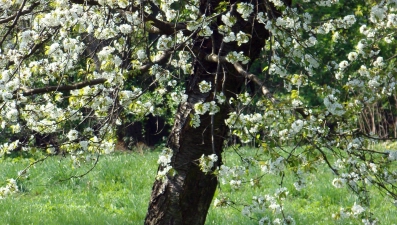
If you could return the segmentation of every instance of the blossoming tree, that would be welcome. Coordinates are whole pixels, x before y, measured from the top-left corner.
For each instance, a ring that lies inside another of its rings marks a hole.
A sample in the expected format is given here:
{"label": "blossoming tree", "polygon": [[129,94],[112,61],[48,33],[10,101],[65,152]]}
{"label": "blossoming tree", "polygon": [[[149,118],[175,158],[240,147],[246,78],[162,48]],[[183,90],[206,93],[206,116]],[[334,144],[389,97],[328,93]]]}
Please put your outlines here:
{"label": "blossoming tree", "polygon": [[[306,186],[305,177],[317,163],[326,163],[336,176],[332,183],[337,188],[347,186],[360,197],[361,202],[337,213],[335,217],[345,216],[358,217],[367,225],[376,221],[365,207],[369,200],[368,186],[374,186],[390,197],[390,201],[397,201],[395,162],[397,158],[397,151],[378,150],[374,144],[392,136],[392,131],[380,138],[367,130],[359,129],[359,123],[365,107],[372,103],[388,101],[396,96],[395,43],[394,30],[397,25],[397,2],[390,0],[375,4],[370,1],[304,0],[293,2],[287,0],[243,1],[187,1],[69,0],[0,0],[0,63],[1,67],[0,80],[0,157],[8,157],[13,154],[27,155],[40,151],[49,155],[61,152],[70,154],[76,165],[88,161],[97,161],[100,154],[111,152],[116,142],[115,129],[127,115],[139,119],[148,115],[162,115],[171,110],[175,116],[173,127],[165,148],[159,159],[159,168],[154,185],[145,224],[204,224],[207,212],[218,184],[218,177],[235,188],[241,188],[245,184],[253,185],[263,180],[266,174],[283,174],[289,168],[296,176],[295,189],[302,189]],[[248,164],[234,166],[221,163],[223,147],[228,134],[236,135],[243,143],[254,143],[267,153],[244,159]],[[270,209],[277,213],[283,212],[282,202],[288,193],[287,187],[280,186],[274,195],[254,196],[255,204],[244,207],[244,212],[249,215],[252,211]],[[0,189],[0,198],[18,190],[16,180],[10,179],[7,185]],[[262,60],[264,76],[248,72],[251,65],[257,60]],[[263,174],[254,178],[248,173],[250,165],[259,168]],[[283,213],[273,221],[294,222]],[[230,204],[224,199],[216,199],[215,205],[224,206]],[[255,85],[259,91],[251,87],[248,93],[247,83]],[[258,221],[262,224],[269,219],[264,217]],[[270,86],[277,80],[280,85]]]}

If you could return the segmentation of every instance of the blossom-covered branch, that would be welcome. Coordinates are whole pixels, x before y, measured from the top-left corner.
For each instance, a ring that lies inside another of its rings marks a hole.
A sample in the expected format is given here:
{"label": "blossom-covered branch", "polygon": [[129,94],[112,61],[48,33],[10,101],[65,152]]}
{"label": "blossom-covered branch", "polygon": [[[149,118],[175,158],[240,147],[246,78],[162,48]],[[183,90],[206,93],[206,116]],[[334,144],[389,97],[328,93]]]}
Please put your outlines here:
{"label": "blossom-covered branch", "polygon": [[[182,22],[175,23],[163,21],[148,13],[144,12],[138,7],[131,5],[128,6],[124,8],[120,7],[118,8],[124,11],[134,12],[138,12],[142,13],[142,17],[144,22],[151,22],[151,27],[147,30],[149,33],[162,34],[170,35],[180,30],[186,30],[186,23]],[[86,4],[94,6],[102,5],[97,1],[93,0],[84,1],[86,0],[73,0],[70,2],[78,4]]]}
{"label": "blossom-covered branch", "polygon": [[259,86],[261,87],[262,94],[271,100],[273,103],[277,101],[269,90],[257,76],[251,73],[248,73],[247,71],[243,69],[242,65],[239,63],[234,63],[233,65],[236,70],[247,79],[253,82]]}
{"label": "blossom-covered branch", "polygon": [[[67,91],[79,89],[92,85],[102,84],[106,82],[106,78],[97,78],[99,79],[95,79],[88,81],[81,82],[69,85],[55,86],[48,86],[48,87],[32,89],[20,88],[21,91],[22,89],[22,95],[25,96],[31,96],[29,95],[48,93],[54,91]],[[13,98],[17,98],[17,95],[14,95]]]}
{"label": "blossom-covered branch", "polygon": [[21,5],[17,13],[16,13],[14,18],[12,19],[14,20],[12,24],[12,25],[9,26],[7,31],[3,36],[2,41],[1,39],[0,44],[1,46],[6,39],[9,34],[10,34],[12,30],[16,25],[18,21],[19,17],[20,17],[24,14],[21,13],[24,11],[22,11],[26,3],[26,0],[24,0]]}
{"label": "blossom-covered branch", "polygon": [[9,22],[10,21],[11,21],[17,17],[27,14],[33,11],[35,7],[36,7],[41,4],[39,3],[41,2],[35,2],[31,4],[29,8],[18,12],[15,14],[6,18],[4,18],[0,19],[0,24]]}

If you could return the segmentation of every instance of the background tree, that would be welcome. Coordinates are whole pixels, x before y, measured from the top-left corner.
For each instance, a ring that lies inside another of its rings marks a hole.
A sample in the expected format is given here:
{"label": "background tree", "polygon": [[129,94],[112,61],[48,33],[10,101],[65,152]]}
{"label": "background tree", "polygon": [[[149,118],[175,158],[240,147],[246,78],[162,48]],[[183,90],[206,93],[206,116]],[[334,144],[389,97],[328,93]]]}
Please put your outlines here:
{"label": "background tree", "polygon": [[[358,203],[347,210],[341,210],[338,215],[360,218],[365,223],[375,223],[369,210],[370,202],[369,187],[376,187],[396,202],[395,170],[396,152],[376,149],[374,143],[388,140],[395,132],[395,125],[382,129],[387,124],[395,124],[394,120],[377,125],[389,113],[370,114],[367,110],[376,105],[395,104],[394,33],[396,22],[394,1],[371,2],[326,0],[313,2],[306,0],[292,2],[279,0],[257,1],[197,1],[57,0],[53,1],[20,0],[0,2],[3,13],[0,19],[0,64],[2,68],[0,84],[1,157],[14,157],[20,155],[39,159],[58,152],[70,153],[76,167],[86,161],[97,161],[100,154],[113,151],[117,138],[117,127],[126,118],[133,121],[149,116],[175,115],[171,134],[159,159],[159,167],[146,219],[146,224],[203,224],[218,183],[217,178],[227,181],[235,189],[259,184],[269,174],[280,174],[280,187],[274,194],[263,197],[259,204],[246,205],[243,210],[248,215],[259,208],[274,210],[274,219],[290,223],[294,221],[284,213],[283,205],[289,191],[284,185],[284,176],[289,169],[296,177],[295,188],[302,189],[306,185],[305,178],[319,163],[326,163],[336,176],[332,183],[337,188],[347,186],[359,196]],[[244,143],[250,143],[261,150],[251,157],[241,156],[243,164],[234,166],[222,163],[222,151],[228,134],[233,134]],[[263,76],[256,76],[248,71],[253,63],[263,65]],[[226,198],[214,202],[220,206],[231,205]],[[15,182],[9,181],[8,189],[17,190]],[[254,167],[262,171],[259,175],[250,173]]]}

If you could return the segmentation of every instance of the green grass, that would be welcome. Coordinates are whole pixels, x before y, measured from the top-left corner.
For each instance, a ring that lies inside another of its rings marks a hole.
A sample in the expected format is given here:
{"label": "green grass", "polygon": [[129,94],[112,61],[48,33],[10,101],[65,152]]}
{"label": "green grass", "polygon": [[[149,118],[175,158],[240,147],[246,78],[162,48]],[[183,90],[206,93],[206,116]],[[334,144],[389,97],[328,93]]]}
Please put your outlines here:
{"label": "green grass", "polygon": [[[118,153],[101,158],[95,169],[82,178],[59,182],[60,179],[64,179],[72,175],[69,161],[58,156],[37,164],[29,171],[29,179],[21,182],[22,192],[12,197],[0,200],[0,224],[97,224],[141,224],[145,216],[150,195],[151,187],[156,171],[157,152],[149,152],[144,155],[136,154]],[[15,177],[15,173],[25,167],[29,162],[23,161],[18,163],[4,162],[0,163],[0,171],[6,171],[0,175],[0,180],[11,177]],[[90,168],[86,167],[73,172],[77,174],[83,173]]]}
{"label": "green grass", "polygon": [[[341,207],[348,208],[353,206],[355,202],[359,203],[357,197],[350,192],[347,188],[336,189],[331,182],[335,177],[325,163],[316,166],[316,171],[311,174],[307,177],[307,187],[298,192],[292,184],[296,181],[292,173],[287,173],[284,178],[282,187],[287,187],[289,193],[286,199],[283,203],[285,216],[289,215],[295,220],[296,224],[317,224],[321,225],[336,224],[363,224],[360,218],[351,218],[335,220],[331,214],[339,212]],[[243,188],[250,186],[249,184],[237,190],[233,190],[227,185],[221,186],[221,190],[217,190],[217,196],[221,194],[229,199],[234,207],[214,208],[212,205],[207,218],[207,224],[258,224],[258,220],[263,217],[267,216],[272,219],[277,218],[282,218],[281,214],[276,215],[268,210],[263,214],[251,214],[251,219],[241,215],[241,211],[244,205],[249,205],[252,201],[252,196],[261,196],[274,194],[276,189],[280,187],[281,177],[277,175],[267,175],[262,178],[260,187],[250,188]],[[397,224],[397,208],[387,196],[383,196],[374,188],[370,188],[372,199],[370,203],[370,209],[373,217],[377,218],[380,224]],[[224,153],[224,160],[228,161],[229,165],[241,163],[241,159],[229,150]],[[240,149],[244,156],[254,155],[258,153],[255,149]],[[256,172],[261,175],[259,171]]]}
{"label": "green grass", "polygon": [[[133,152],[117,152],[111,155],[101,157],[95,169],[82,178],[74,178],[67,181],[59,182],[59,180],[75,175],[81,174],[90,168],[88,165],[76,170],[71,170],[71,163],[67,158],[57,157],[50,158],[37,164],[30,169],[28,178],[19,181],[21,192],[0,201],[0,225],[5,224],[97,224],[143,224],[157,167],[157,160],[158,152],[147,151],[143,155]],[[292,178],[286,177],[285,186],[290,190],[284,206],[286,215],[291,215],[295,220],[297,224],[361,224],[360,220],[332,220],[332,214],[338,211],[341,206],[346,207],[352,206],[357,199],[345,189],[336,189],[331,185],[332,175],[323,165],[319,167],[316,173],[309,176],[307,182],[312,184],[302,191],[296,191],[292,186]],[[221,186],[221,191],[217,190],[217,195],[222,194],[226,196],[235,203],[233,207],[221,208],[215,208],[211,205],[206,224],[225,224],[229,225],[248,224],[258,224],[257,220],[261,215],[252,215],[253,219],[243,216],[240,211],[243,205],[251,202],[252,195],[263,195],[273,193],[279,186],[281,180],[279,176],[270,175],[263,178],[261,187],[247,189],[233,190],[226,186]],[[396,208],[382,196],[376,195],[371,203],[375,217],[379,219],[382,224],[390,224],[397,223]],[[7,178],[16,177],[16,173],[29,164],[27,158],[16,162],[6,160],[0,162],[0,187]],[[238,158],[230,153],[226,153],[225,158],[229,162],[238,162]],[[269,217],[273,216],[271,212],[265,212]]]}

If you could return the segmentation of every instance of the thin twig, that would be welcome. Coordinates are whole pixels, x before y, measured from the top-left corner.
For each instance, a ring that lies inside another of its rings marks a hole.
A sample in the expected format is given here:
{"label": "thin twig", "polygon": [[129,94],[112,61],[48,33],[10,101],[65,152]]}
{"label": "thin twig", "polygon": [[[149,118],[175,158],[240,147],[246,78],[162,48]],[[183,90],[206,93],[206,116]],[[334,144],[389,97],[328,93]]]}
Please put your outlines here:
{"label": "thin twig", "polygon": [[60,179],[59,182],[63,182],[69,180],[73,178],[79,178],[83,177],[92,171],[96,166],[99,160],[100,154],[98,154],[94,164],[91,168],[84,173],[79,175],[73,175],[65,179]]}
{"label": "thin twig", "polygon": [[36,164],[45,160],[50,156],[49,155],[45,156],[45,157],[30,163],[27,167],[18,173],[18,177],[15,179],[17,180],[21,178],[27,171],[30,168]]}

